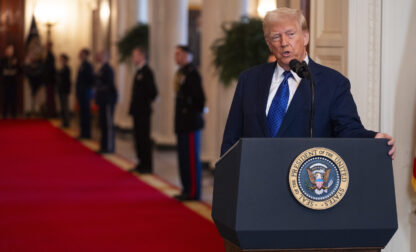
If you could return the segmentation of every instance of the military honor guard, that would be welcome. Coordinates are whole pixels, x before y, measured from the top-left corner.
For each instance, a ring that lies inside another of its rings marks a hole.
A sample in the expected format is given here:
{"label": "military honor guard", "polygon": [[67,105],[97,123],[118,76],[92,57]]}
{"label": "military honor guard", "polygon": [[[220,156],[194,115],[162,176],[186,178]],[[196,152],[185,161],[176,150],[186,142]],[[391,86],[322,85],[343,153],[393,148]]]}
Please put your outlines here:
{"label": "military honor guard", "polygon": [[95,101],[98,106],[99,118],[99,125],[101,132],[100,150],[97,152],[101,154],[108,153],[113,153],[115,150],[115,129],[113,117],[114,117],[114,109],[117,99],[117,90],[114,81],[114,72],[112,68],[108,63],[109,59],[109,55],[106,51],[102,51],[96,54],[96,60],[101,66],[98,71],[96,75],[95,84]]}
{"label": "military honor guard", "polygon": [[152,109],[151,105],[158,93],[153,73],[147,63],[146,58],[147,53],[145,48],[137,47],[132,52],[133,61],[137,68],[133,81],[132,93],[129,113],[133,117],[134,123],[134,132],[136,153],[140,163],[132,170],[141,173],[152,173],[153,169],[152,154],[152,143],[150,138],[151,120]]}
{"label": "military honor guard", "polygon": [[200,159],[201,130],[204,126],[203,113],[205,102],[205,97],[202,85],[201,77],[197,69],[192,63],[192,54],[188,46],[178,45],[175,52],[175,60],[179,67],[179,69],[176,74],[175,83],[176,102],[175,107],[175,131],[177,138],[179,169],[182,185],[182,193],[174,197],[180,201],[193,200],[199,200],[201,192],[201,177],[202,167]]}
{"label": "military honor guard", "polygon": [[90,104],[92,97],[92,88],[94,81],[94,73],[93,68],[91,64],[88,60],[90,53],[89,49],[82,49],[79,54],[79,59],[81,60],[81,64],[79,68],[76,83],[76,95],[79,108],[80,120],[79,118],[80,126],[80,132],[79,139],[91,139],[91,115]]}

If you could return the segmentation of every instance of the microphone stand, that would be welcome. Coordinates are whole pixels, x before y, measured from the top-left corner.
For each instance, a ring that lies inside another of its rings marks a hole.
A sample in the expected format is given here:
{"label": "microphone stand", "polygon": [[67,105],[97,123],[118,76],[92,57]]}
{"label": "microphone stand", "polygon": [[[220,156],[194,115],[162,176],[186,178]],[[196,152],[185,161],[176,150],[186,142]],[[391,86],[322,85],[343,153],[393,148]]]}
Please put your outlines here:
{"label": "microphone stand", "polygon": [[309,71],[307,76],[305,76],[310,82],[311,95],[310,112],[310,126],[309,137],[312,138],[313,136],[314,115],[315,113],[314,103],[315,97],[315,84],[313,80],[311,72]]}
{"label": "microphone stand", "polygon": [[305,61],[301,62],[300,62],[296,59],[294,59],[290,61],[289,65],[291,70],[298,74],[299,77],[308,79],[310,82],[311,95],[310,112],[310,126],[309,137],[312,138],[313,136],[314,114],[315,114],[314,102],[315,96],[315,84],[313,80],[311,72],[309,70],[308,66]]}

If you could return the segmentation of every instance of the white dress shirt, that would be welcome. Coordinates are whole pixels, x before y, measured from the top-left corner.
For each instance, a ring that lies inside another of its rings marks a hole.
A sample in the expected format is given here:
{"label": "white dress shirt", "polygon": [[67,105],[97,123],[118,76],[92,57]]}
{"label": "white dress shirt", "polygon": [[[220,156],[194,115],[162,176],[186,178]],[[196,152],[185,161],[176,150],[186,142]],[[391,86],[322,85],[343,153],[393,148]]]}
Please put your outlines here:
{"label": "white dress shirt", "polygon": [[[284,75],[282,74],[286,71],[277,63],[277,67],[276,67],[273,75],[272,82],[270,87],[268,99],[266,109],[266,116],[267,116],[274,97],[280,85],[284,79]],[[293,78],[289,78],[288,80],[289,92],[289,98],[286,110],[287,110],[296,91],[296,90],[302,79],[295,72],[291,71]],[[308,56],[306,56],[304,60],[308,65],[309,60]]]}

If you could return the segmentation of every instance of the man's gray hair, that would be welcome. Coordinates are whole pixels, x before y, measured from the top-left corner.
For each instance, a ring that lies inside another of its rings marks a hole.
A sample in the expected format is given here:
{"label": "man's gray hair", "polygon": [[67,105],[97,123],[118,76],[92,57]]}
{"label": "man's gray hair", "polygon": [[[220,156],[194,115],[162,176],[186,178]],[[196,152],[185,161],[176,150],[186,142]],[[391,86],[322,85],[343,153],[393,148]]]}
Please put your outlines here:
{"label": "man's gray hair", "polygon": [[263,29],[265,38],[267,38],[270,33],[270,26],[273,24],[277,23],[279,19],[284,18],[292,18],[297,20],[303,32],[308,31],[308,28],[306,20],[301,10],[282,7],[284,8],[278,8],[272,11],[267,12],[266,16],[264,18],[263,25]]}

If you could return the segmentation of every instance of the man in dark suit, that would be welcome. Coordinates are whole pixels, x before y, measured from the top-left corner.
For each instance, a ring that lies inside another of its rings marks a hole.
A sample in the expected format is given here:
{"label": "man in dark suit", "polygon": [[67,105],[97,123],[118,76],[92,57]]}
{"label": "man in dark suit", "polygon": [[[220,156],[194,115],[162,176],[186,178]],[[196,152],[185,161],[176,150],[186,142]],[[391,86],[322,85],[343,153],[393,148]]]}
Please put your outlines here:
{"label": "man in dark suit", "polygon": [[114,113],[114,109],[117,99],[117,90],[114,81],[114,72],[112,68],[108,63],[109,59],[109,55],[106,51],[102,51],[96,54],[96,60],[101,66],[98,71],[96,75],[95,84],[95,101],[98,106],[99,118],[99,125],[101,132],[100,150],[97,152],[100,154],[110,153],[114,153],[115,149],[115,130],[113,117]]}
{"label": "man in dark suit", "polygon": [[44,64],[43,80],[46,88],[46,117],[50,118],[56,116],[55,90],[56,80],[56,76],[55,57],[52,51],[52,46],[54,45],[50,41],[46,43],[46,48],[47,52]]}
{"label": "man in dark suit", "polygon": [[136,74],[134,76],[132,93],[129,113],[132,117],[133,115],[134,125],[135,147],[137,156],[139,160],[139,164],[132,170],[143,174],[148,173],[152,173],[153,169],[152,160],[152,143],[150,138],[151,120],[151,115],[152,111],[151,104],[155,99],[158,93],[155,83],[153,73],[146,61],[146,50],[142,47],[137,47],[132,52],[133,61],[137,68]]}
{"label": "man in dark suit", "polygon": [[78,72],[76,84],[76,95],[79,107],[80,117],[80,132],[79,139],[91,139],[91,119],[90,102],[92,98],[92,87],[94,80],[94,74],[92,65],[88,62],[88,58],[91,52],[87,49],[82,49],[79,55],[81,62]]}
{"label": "man in dark suit", "polygon": [[176,94],[175,115],[175,132],[177,136],[178,155],[181,180],[183,189],[180,195],[174,197],[180,201],[191,200],[199,200],[201,192],[201,173],[202,167],[200,159],[200,150],[201,130],[204,125],[202,114],[205,102],[205,97],[202,85],[201,77],[197,69],[192,63],[192,54],[189,47],[180,45],[176,47],[175,60],[180,67],[176,74],[175,85]]}
{"label": "man in dark suit", "polygon": [[242,137],[309,137],[309,120],[311,91],[309,81],[301,78],[294,72],[290,70],[289,63],[293,58],[302,61],[306,61],[315,82],[315,116],[313,128],[315,137],[338,137],[385,138],[389,139],[388,144],[392,147],[388,154],[394,158],[395,151],[394,140],[390,135],[366,130],[361,123],[350,89],[350,81],[336,71],[318,64],[308,57],[306,50],[309,40],[309,34],[306,21],[301,11],[287,8],[279,8],[266,14],[263,25],[265,40],[271,52],[278,61],[257,66],[242,73],[239,79],[225,128],[221,151],[222,156],[228,149]]}
{"label": "man in dark suit", "polygon": [[18,60],[15,53],[14,45],[10,44],[6,46],[5,53],[5,57],[0,60],[0,83],[3,88],[3,118],[7,118],[9,113],[15,119],[17,115],[18,91],[18,76],[20,71],[19,66]]}
{"label": "man in dark suit", "polygon": [[61,54],[59,58],[60,64],[61,64],[61,68],[57,71],[57,84],[61,110],[62,126],[64,128],[68,128],[69,126],[69,120],[70,120],[69,116],[68,97],[70,93],[71,87],[71,71],[68,65],[69,57],[65,54]]}

